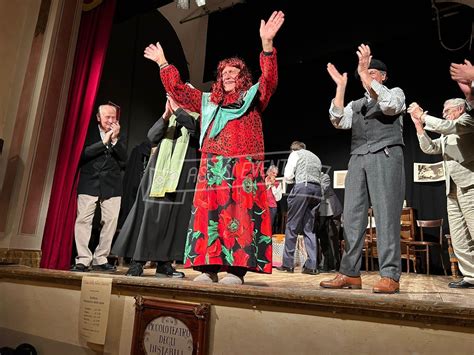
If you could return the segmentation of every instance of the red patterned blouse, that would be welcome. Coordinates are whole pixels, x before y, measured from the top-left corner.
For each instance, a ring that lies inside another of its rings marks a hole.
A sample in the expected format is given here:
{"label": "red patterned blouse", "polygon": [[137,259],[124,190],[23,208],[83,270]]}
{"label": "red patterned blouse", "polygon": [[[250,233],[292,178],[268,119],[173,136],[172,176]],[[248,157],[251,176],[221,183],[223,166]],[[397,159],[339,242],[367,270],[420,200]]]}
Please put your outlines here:
{"label": "red patterned blouse", "polygon": [[[239,156],[239,155],[250,156],[258,160],[262,160],[264,156],[264,146],[262,126],[262,113],[267,106],[271,96],[276,90],[278,78],[276,48],[271,54],[260,53],[260,65],[262,73],[259,79],[259,87],[257,97],[257,104],[251,106],[247,112],[241,118],[229,121],[221,132],[214,138],[208,137],[212,127],[212,122],[206,134],[200,151],[205,153],[211,153],[228,157]],[[162,81],[166,91],[171,94],[178,104],[184,108],[194,112],[201,112],[201,104],[202,92],[186,85],[182,82],[178,70],[172,64],[162,69],[160,73]],[[236,101],[239,97],[239,93],[229,93],[224,97],[223,107]]]}

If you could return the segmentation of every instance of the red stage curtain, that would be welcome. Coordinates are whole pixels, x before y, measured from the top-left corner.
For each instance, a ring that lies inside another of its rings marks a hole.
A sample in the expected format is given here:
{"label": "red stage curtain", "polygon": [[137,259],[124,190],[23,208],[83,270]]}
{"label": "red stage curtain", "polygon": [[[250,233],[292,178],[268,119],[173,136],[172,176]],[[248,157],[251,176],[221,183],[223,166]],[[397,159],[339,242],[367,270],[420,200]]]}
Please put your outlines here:
{"label": "red stage curtain", "polygon": [[94,103],[98,89],[113,22],[116,0],[106,0],[91,11],[83,12],[80,25],[73,70],[68,98],[68,102],[64,120],[49,206],[42,243],[42,257],[40,267],[54,269],[69,269],[71,261],[72,247],[76,214],[76,205],[77,169],[88,129],[89,122],[94,110]]}

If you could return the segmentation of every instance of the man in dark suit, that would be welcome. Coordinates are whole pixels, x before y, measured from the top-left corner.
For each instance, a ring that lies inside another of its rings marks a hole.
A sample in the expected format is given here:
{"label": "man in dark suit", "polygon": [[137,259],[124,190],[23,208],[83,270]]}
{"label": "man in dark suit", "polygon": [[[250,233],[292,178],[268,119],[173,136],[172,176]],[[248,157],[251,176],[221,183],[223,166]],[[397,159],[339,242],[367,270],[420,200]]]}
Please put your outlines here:
{"label": "man in dark suit", "polygon": [[[118,107],[111,104],[100,105],[97,114],[98,127],[90,131],[85,144],[80,163],[80,177],[78,187],[78,208],[75,229],[75,241],[78,255],[75,264],[71,270],[81,272],[88,271],[90,266],[96,271],[111,272],[115,271],[115,266],[110,265],[107,260],[114,234],[116,230],[122,194],[122,180],[121,171],[125,165],[127,157],[124,140],[120,135],[119,115]],[[93,254],[88,246],[91,235],[92,223],[97,204],[101,207],[101,221],[102,227],[98,245]]]}
{"label": "man in dark suit", "polygon": [[339,241],[339,232],[341,220],[341,216],[343,211],[342,206],[331,185],[331,179],[327,173],[323,173],[321,177],[322,199],[320,204],[318,217],[315,226],[316,230],[316,234],[319,238],[320,242],[322,258],[320,265],[320,271],[324,272],[328,272],[339,269],[340,260]]}

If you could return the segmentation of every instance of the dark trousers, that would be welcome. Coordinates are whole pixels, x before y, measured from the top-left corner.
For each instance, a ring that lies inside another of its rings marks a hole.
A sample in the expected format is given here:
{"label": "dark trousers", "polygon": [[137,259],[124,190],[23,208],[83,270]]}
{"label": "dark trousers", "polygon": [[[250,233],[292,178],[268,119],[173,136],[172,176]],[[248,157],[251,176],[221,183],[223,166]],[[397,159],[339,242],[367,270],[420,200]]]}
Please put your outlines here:
{"label": "dark trousers", "polygon": [[273,233],[275,229],[274,226],[278,208],[276,207],[269,207],[271,219],[272,233]]}
{"label": "dark trousers", "polygon": [[339,239],[340,219],[329,216],[320,216],[317,221],[316,233],[320,242],[321,253],[322,259],[319,265],[321,270],[327,271],[339,269],[340,261]]}
{"label": "dark trousers", "polygon": [[302,233],[304,237],[304,241],[307,254],[307,258],[304,267],[308,269],[317,269],[317,241],[314,229],[315,217],[319,207],[321,199],[321,188],[319,184],[305,183],[296,183],[287,199],[288,208],[285,235],[285,244],[283,256],[283,266],[290,268],[294,268],[294,257],[298,234]]}

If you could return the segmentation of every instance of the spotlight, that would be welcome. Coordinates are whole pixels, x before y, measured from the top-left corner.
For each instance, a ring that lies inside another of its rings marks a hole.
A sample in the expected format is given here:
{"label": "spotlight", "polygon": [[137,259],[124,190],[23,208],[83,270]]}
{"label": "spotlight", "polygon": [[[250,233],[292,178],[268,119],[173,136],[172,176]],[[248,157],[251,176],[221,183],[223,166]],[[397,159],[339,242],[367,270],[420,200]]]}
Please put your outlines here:
{"label": "spotlight", "polygon": [[178,8],[186,10],[189,9],[190,5],[190,1],[188,0],[176,0],[177,6]]}

